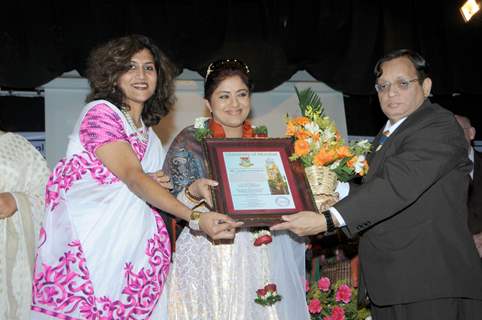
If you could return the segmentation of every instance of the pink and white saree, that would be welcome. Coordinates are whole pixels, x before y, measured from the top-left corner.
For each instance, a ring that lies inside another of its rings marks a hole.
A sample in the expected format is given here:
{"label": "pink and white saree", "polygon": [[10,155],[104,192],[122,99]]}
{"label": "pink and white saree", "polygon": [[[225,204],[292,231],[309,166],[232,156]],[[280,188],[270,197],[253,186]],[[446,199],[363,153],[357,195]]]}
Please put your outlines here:
{"label": "pink and white saree", "polygon": [[[99,100],[86,105],[70,137],[66,157],[58,163],[50,177],[46,192],[46,214],[40,233],[39,245],[36,256],[32,297],[32,319],[54,318],[65,319],[149,319],[158,305],[169,268],[170,252],[169,237],[163,221],[159,214],[133,193],[96,158],[95,150],[104,144],[116,141],[126,141],[132,146],[145,172],[152,172],[162,169],[163,151],[160,141],[152,129],[144,127],[137,132],[129,124],[119,109],[107,101]],[[148,129],[148,142],[143,141],[140,137]]]}

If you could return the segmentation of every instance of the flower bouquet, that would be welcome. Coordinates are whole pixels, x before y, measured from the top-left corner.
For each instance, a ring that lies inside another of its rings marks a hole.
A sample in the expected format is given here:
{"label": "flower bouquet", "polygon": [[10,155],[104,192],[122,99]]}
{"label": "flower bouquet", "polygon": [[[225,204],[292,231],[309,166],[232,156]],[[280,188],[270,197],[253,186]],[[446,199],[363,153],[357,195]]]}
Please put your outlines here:
{"label": "flower bouquet", "polygon": [[317,281],[310,283],[306,280],[306,297],[311,320],[364,320],[370,317],[370,311],[366,308],[357,308],[357,290],[352,288],[343,281],[338,281],[334,284],[331,283],[330,279],[326,277],[322,277]]}
{"label": "flower bouquet", "polygon": [[289,159],[293,161],[299,159],[305,168],[306,174],[319,209],[325,209],[326,200],[334,196],[337,181],[347,182],[356,176],[362,176],[366,174],[368,166],[365,156],[371,146],[367,140],[358,141],[347,145],[341,137],[334,122],[325,114],[319,96],[310,88],[299,91],[295,86],[301,112],[301,116],[291,118],[287,115],[286,120],[287,126],[286,135],[294,138],[294,152]]}

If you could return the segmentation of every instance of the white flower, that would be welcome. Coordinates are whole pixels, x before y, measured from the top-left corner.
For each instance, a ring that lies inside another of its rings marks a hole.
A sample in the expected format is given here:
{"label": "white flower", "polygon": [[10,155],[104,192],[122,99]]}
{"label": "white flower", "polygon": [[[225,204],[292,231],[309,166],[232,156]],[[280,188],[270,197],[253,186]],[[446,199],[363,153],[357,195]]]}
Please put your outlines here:
{"label": "white flower", "polygon": [[355,172],[358,173],[362,172],[364,167],[364,163],[365,157],[364,155],[359,155],[361,156],[357,156],[357,160],[355,164],[354,165]]}
{"label": "white flower", "polygon": [[364,150],[368,150],[370,148],[370,144],[368,140],[365,139],[357,142],[356,141],[356,145],[364,149]]}
{"label": "white flower", "polygon": [[333,170],[337,168],[340,164],[341,160],[336,160],[336,161],[332,163],[329,167],[329,169]]}
{"label": "white flower", "polygon": [[319,132],[320,128],[317,123],[312,122],[310,122],[305,125],[304,124],[304,129],[310,132],[311,133],[315,133]]}
{"label": "white flower", "polygon": [[330,129],[331,128],[328,128],[323,131],[323,140],[325,141],[329,141],[333,140],[336,136],[336,132],[335,131]]}
{"label": "white flower", "polygon": [[194,128],[198,129],[201,128],[206,128],[207,124],[207,120],[211,119],[208,117],[197,117],[199,118],[195,118],[194,124]]}
{"label": "white flower", "polygon": [[255,239],[259,238],[259,237],[267,235],[267,236],[271,236],[271,232],[269,230],[265,229],[261,229],[255,232],[253,232],[253,235]]}

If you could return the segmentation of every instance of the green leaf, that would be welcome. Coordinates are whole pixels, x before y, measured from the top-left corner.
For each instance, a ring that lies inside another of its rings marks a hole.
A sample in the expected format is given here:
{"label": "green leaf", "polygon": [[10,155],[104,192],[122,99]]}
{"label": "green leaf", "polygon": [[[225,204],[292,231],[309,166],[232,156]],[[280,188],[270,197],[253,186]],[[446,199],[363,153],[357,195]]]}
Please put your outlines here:
{"label": "green leaf", "polygon": [[254,133],[255,134],[260,135],[265,134],[263,135],[267,135],[268,131],[267,126],[265,125],[261,125],[257,126],[253,129]]}
{"label": "green leaf", "polygon": [[308,107],[311,107],[310,113],[319,113],[321,117],[323,113],[321,100],[317,93],[310,88],[304,89],[300,91],[295,85],[295,91],[298,97],[299,105],[302,115],[306,115],[306,110],[307,112]]}

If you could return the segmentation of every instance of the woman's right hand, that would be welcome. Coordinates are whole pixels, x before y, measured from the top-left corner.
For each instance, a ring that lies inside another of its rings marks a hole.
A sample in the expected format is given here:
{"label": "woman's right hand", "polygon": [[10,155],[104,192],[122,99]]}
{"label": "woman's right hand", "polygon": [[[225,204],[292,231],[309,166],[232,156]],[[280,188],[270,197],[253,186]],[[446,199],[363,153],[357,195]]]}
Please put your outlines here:
{"label": "woman's right hand", "polygon": [[219,183],[217,181],[205,178],[201,178],[194,181],[188,186],[186,191],[190,194],[194,196],[195,198],[204,199],[207,204],[211,207],[213,206],[211,195],[211,189],[212,187],[216,187]]}
{"label": "woman's right hand", "polygon": [[226,215],[215,212],[207,212],[201,214],[199,221],[199,228],[213,240],[228,239],[234,239],[235,235],[236,229],[242,226],[244,222],[237,222],[232,219]]}

